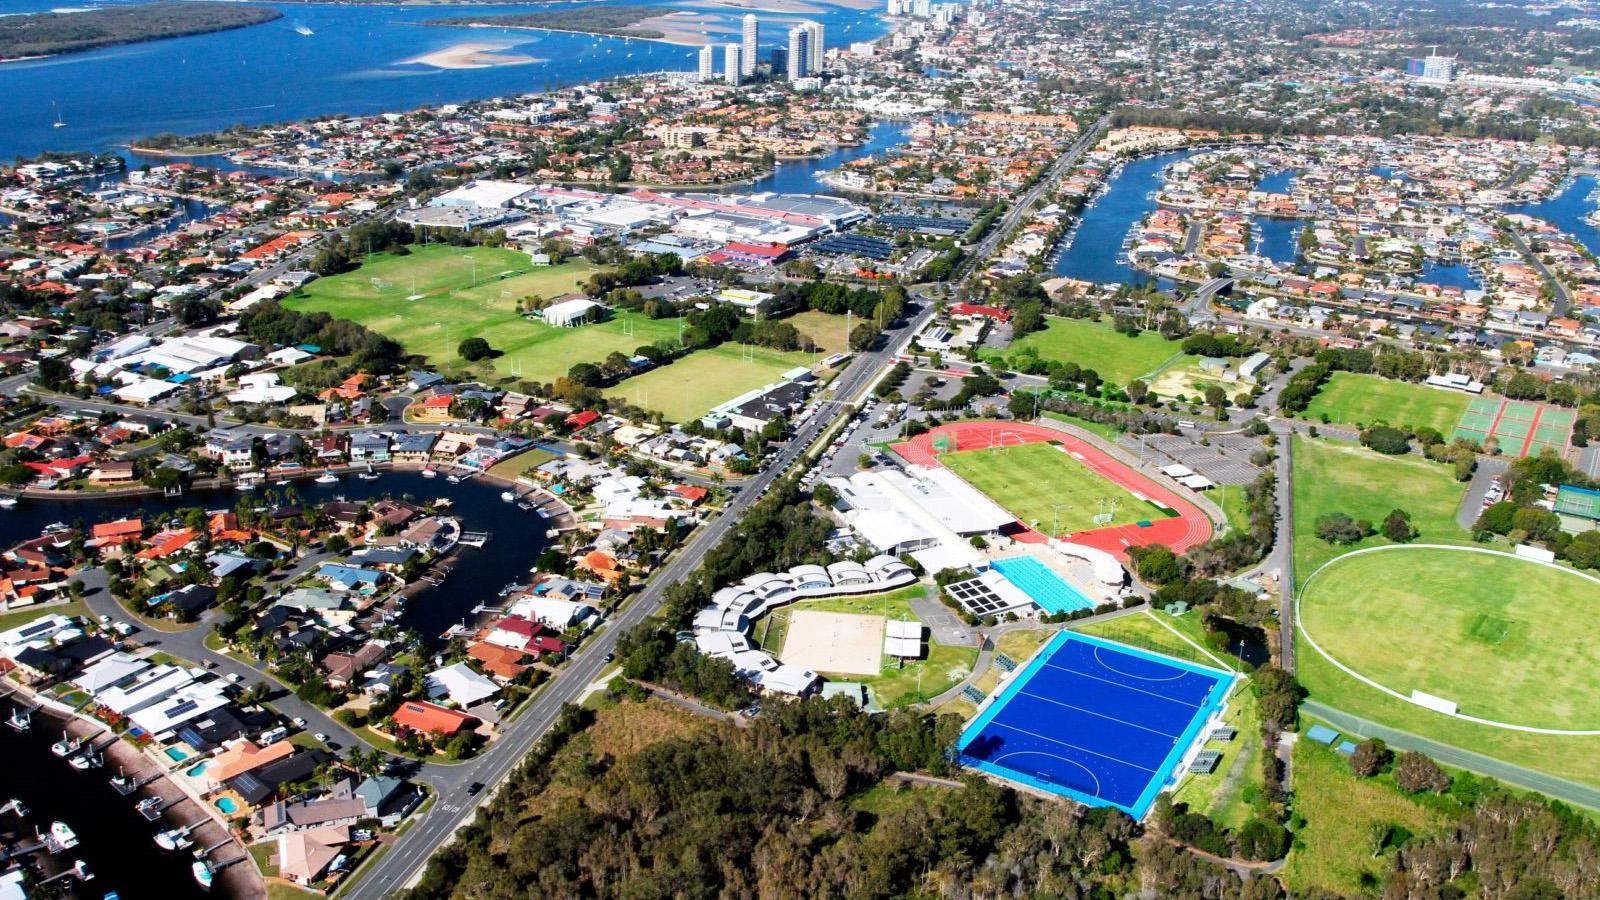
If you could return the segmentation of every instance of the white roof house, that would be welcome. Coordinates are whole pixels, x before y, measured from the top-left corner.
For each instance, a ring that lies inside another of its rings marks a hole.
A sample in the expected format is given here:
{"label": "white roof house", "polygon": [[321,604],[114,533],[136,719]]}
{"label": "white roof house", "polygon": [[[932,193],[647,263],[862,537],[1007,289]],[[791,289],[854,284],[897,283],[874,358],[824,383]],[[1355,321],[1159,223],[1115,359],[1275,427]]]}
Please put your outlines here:
{"label": "white roof house", "polygon": [[54,644],[67,643],[82,636],[82,632],[75,619],[60,615],[48,615],[13,629],[0,633],[0,655],[14,658],[16,654],[28,648],[45,649]]}
{"label": "white roof house", "polygon": [[131,682],[104,691],[97,699],[102,706],[119,715],[128,716],[138,711],[161,703],[194,682],[193,676],[186,670],[171,665],[161,665],[138,673]]}
{"label": "white roof house", "polygon": [[448,699],[465,708],[474,705],[499,692],[500,688],[494,681],[474,671],[463,662],[431,672],[425,676],[424,685],[430,700]]}
{"label": "white roof house", "polygon": [[88,667],[70,683],[92,696],[98,696],[101,692],[127,683],[151,666],[149,662],[124,652],[118,652]]}
{"label": "white roof house", "polygon": [[143,708],[129,715],[130,722],[152,736],[159,737],[193,720],[225,705],[229,702],[224,692],[226,682],[215,681],[207,684],[194,683],[159,703]]}
{"label": "white roof house", "polygon": [[558,630],[566,628],[588,617],[594,611],[592,606],[578,602],[549,597],[529,596],[516,601],[508,611],[508,615],[517,615]]}

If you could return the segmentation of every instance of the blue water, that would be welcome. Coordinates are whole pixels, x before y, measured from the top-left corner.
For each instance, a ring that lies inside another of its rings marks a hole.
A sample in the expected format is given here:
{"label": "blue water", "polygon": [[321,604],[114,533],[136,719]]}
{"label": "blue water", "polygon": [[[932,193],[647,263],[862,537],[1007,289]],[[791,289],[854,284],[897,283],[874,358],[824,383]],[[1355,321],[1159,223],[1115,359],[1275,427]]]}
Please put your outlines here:
{"label": "blue water", "polygon": [[783,193],[822,193],[830,190],[815,179],[817,174],[830,170],[850,161],[867,157],[903,143],[909,124],[902,122],[885,121],[876,123],[871,127],[868,141],[860,146],[845,148],[822,157],[780,162],[773,173],[747,187],[742,185],[731,189],[746,192],[772,191]]}
{"label": "blue water", "polygon": [[1142,817],[1224,697],[1233,679],[1224,673],[1069,631],[1058,634],[972,723],[957,742],[960,762],[1090,805],[1116,807],[1137,818]]}
{"label": "blue water", "polygon": [[1583,217],[1593,210],[1594,206],[1587,199],[1596,188],[1597,180],[1595,176],[1585,175],[1573,179],[1556,195],[1546,200],[1534,203],[1506,206],[1507,213],[1521,213],[1546,220],[1561,230],[1573,236],[1592,254],[1600,256],[1600,230],[1584,221]]}
{"label": "blue water", "polygon": [[1068,612],[1079,609],[1091,609],[1096,605],[1074,587],[1034,558],[1024,556],[992,561],[991,566],[1048,613]]}
{"label": "blue water", "polygon": [[1294,174],[1292,170],[1285,169],[1271,172],[1261,178],[1257,185],[1258,190],[1270,193],[1286,193],[1290,188]]}
{"label": "blue water", "polygon": [[1398,179],[1402,181],[1408,180],[1408,177],[1402,172],[1390,167],[1380,166],[1376,166],[1367,170],[1372,174],[1376,175],[1387,180]]}
{"label": "blue water", "polygon": [[1455,287],[1465,290],[1477,290],[1483,288],[1467,266],[1462,264],[1453,264],[1447,265],[1426,261],[1422,271],[1416,277],[1416,281],[1446,287]]}
{"label": "blue water", "polygon": [[1260,236],[1260,253],[1275,262],[1285,265],[1293,265],[1297,255],[1298,230],[1305,224],[1299,220],[1268,218],[1256,218],[1251,224],[1255,236]]}
{"label": "blue water", "polygon": [[[283,19],[245,29],[123,46],[41,60],[0,64],[0,92],[8,101],[0,135],[0,158],[34,155],[43,150],[105,150],[159,132],[198,133],[238,124],[263,124],[338,113],[363,114],[535,91],[631,73],[695,69],[698,49],[644,41],[515,30],[424,27],[415,24],[429,19],[475,14],[508,14],[580,5],[570,2],[481,6],[349,6],[330,4],[271,4],[285,13]],[[823,23],[829,47],[877,37],[886,31],[876,12],[827,7],[804,17],[760,13],[762,57],[780,44],[789,25],[805,17]],[[467,70],[438,70],[404,61],[457,44],[502,41],[515,45],[499,53],[536,57],[531,64]],[[4,0],[5,12],[39,11],[61,6],[60,0]],[[740,12],[667,0],[627,0],[721,14],[731,23]],[[316,32],[307,38],[293,30],[299,24]],[[58,111],[66,127],[52,128]]]}
{"label": "blue water", "polygon": [[1108,283],[1142,282],[1147,278],[1121,261],[1122,243],[1135,225],[1155,208],[1154,193],[1160,183],[1160,173],[1167,165],[1193,155],[1196,151],[1182,151],[1145,157],[1128,163],[1111,182],[1095,204],[1086,210],[1071,242],[1054,267],[1056,274],[1101,284]]}

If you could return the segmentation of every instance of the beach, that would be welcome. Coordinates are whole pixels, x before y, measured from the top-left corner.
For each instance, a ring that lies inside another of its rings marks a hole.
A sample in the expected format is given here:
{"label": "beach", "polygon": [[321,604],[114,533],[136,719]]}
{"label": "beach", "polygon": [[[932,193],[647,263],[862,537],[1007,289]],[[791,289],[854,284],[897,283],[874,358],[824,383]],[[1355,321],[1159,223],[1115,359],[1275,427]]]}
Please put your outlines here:
{"label": "beach", "polygon": [[506,54],[500,52],[516,45],[507,42],[487,43],[461,43],[403,60],[402,64],[419,64],[445,70],[465,70],[530,64],[544,61],[533,57],[524,55]]}

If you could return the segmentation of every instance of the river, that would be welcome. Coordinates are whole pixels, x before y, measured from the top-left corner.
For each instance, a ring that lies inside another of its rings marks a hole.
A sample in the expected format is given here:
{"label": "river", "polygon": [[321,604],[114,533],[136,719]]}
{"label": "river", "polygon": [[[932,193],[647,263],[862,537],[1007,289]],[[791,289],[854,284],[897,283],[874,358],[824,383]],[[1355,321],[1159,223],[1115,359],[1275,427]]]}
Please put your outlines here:
{"label": "river", "polygon": [[[80,775],[50,753],[47,746],[59,737],[59,730],[41,715],[33,734],[22,736],[0,727],[0,803],[17,796],[33,811],[32,822],[69,821],[83,843],[66,858],[84,860],[97,877],[79,892],[87,898],[115,890],[121,897],[182,898],[203,896],[191,878],[186,854],[163,854],[151,841],[156,830],[133,810],[133,801],[112,791],[105,770]],[[490,531],[492,538],[482,549],[460,548],[454,570],[445,583],[417,594],[407,603],[403,625],[417,630],[430,645],[437,646],[443,630],[463,620],[478,603],[493,603],[501,587],[527,573],[547,544],[541,519],[499,499],[500,486],[472,481],[452,485],[443,478],[425,479],[414,473],[389,472],[372,482],[349,477],[336,486],[297,481],[293,489],[303,502],[318,503],[341,497],[353,500],[408,496],[424,502],[440,496],[452,499],[450,513],[460,518],[466,531]],[[0,545],[9,546],[36,534],[55,521],[92,523],[136,514],[163,515],[181,507],[232,508],[244,495],[232,492],[209,492],[178,499],[152,497],[61,502],[23,501],[17,508],[0,513]]]}
{"label": "river", "polygon": [[[492,15],[592,6],[592,1],[536,4],[410,6],[277,3],[282,19],[242,29],[114,47],[39,60],[0,64],[0,90],[7,98],[6,125],[0,129],[0,159],[34,155],[44,150],[107,150],[158,132],[194,134],[241,124],[262,124],[335,114],[364,114],[521,93],[640,72],[695,69],[698,48],[647,41],[506,29],[421,26],[428,19],[479,14]],[[760,13],[762,57],[783,43],[788,25],[806,18],[823,24],[830,47],[875,38],[888,30],[877,9],[863,11],[827,6],[807,16]],[[472,69],[439,69],[406,61],[461,43],[503,43],[505,54],[534,57],[533,63]],[[725,14],[730,22],[743,12],[700,0],[626,0],[632,3]],[[5,0],[8,14],[60,8],[60,0]],[[93,5],[122,5],[127,0],[103,0]]]}

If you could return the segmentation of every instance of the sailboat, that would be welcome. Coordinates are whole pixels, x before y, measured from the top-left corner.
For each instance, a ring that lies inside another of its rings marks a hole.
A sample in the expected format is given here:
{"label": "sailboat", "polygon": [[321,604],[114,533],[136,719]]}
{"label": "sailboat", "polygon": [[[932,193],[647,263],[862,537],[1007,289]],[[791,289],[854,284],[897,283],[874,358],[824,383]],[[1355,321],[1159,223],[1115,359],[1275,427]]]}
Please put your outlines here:
{"label": "sailboat", "polygon": [[[66,127],[66,123],[62,119],[58,108],[57,107],[55,120],[52,127],[55,128],[61,128]],[[53,109],[57,105],[52,101]]]}
{"label": "sailboat", "polygon": [[316,33],[310,28],[301,24],[296,24],[293,29],[295,32],[303,36],[312,36]]}

